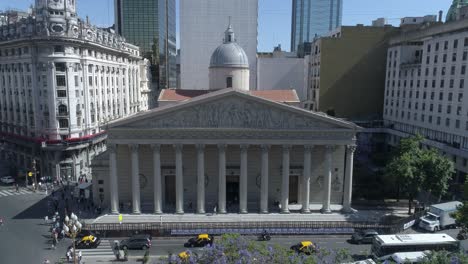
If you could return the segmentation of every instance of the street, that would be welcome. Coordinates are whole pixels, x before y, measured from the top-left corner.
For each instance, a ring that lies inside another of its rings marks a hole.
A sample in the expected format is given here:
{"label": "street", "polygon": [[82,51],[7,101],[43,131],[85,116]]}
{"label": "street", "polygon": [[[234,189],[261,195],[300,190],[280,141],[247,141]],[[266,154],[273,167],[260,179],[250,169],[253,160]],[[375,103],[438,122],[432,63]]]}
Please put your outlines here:
{"label": "street", "polygon": [[[0,215],[3,219],[4,223],[0,228],[0,249],[1,263],[41,263],[46,258],[55,263],[65,259],[66,250],[72,244],[71,239],[67,238],[60,240],[56,248],[52,250],[50,224],[44,224],[44,215],[50,215],[51,200],[51,195],[47,196],[43,192],[33,193],[22,187],[17,194],[10,185],[9,186],[0,185]],[[336,250],[346,248],[355,257],[369,255],[371,245],[357,245],[346,242],[351,236],[332,235],[328,236],[322,235],[315,236],[272,236],[271,241],[257,243],[277,244],[288,248],[292,245],[303,240],[309,240],[324,248]],[[173,254],[177,254],[187,249],[183,246],[189,237],[157,237],[152,239],[152,246],[150,250],[150,256],[153,262]],[[82,249],[83,263],[109,262],[116,259],[111,247],[114,240],[121,240],[125,238],[104,238],[97,249]],[[141,258],[146,253],[142,250],[129,250],[129,258],[131,262]],[[453,236],[457,235],[458,230],[444,230],[443,232]],[[409,229],[404,233],[415,233],[414,229]],[[74,201],[70,208],[79,208]],[[64,202],[59,205],[59,211],[63,210]],[[193,251],[200,252],[203,248],[194,248]],[[249,239],[256,240],[255,236],[250,236]],[[6,193],[5,190],[11,195],[1,195]],[[215,244],[218,237],[215,237]],[[19,254],[18,249],[21,249]]]}

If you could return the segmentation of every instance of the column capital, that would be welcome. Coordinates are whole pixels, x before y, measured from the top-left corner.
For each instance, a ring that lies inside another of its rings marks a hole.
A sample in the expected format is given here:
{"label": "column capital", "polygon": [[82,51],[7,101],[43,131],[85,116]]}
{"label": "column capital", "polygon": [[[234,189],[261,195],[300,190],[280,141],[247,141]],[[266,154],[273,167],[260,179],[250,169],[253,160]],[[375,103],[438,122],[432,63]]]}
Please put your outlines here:
{"label": "column capital", "polygon": [[335,145],[325,145],[325,148],[326,150],[332,152],[333,151],[338,147]]}
{"label": "column capital", "polygon": [[107,144],[107,149],[109,152],[110,153],[115,153],[117,148],[117,144],[110,143],[112,144]]}
{"label": "column capital", "polygon": [[289,151],[292,147],[293,146],[289,144],[285,144],[283,145],[282,146],[282,147],[284,151],[287,150]]}
{"label": "column capital", "polygon": [[158,151],[159,152],[161,148],[161,145],[159,144],[152,144],[150,145],[152,150],[154,151]]}
{"label": "column capital", "polygon": [[262,151],[268,151],[271,147],[271,145],[267,144],[262,144],[261,147]]}
{"label": "column capital", "polygon": [[220,144],[217,145],[219,150],[225,151],[224,150],[226,149],[227,145],[225,144],[220,143]]}
{"label": "column capital", "polygon": [[240,149],[244,151],[248,149],[250,146],[249,144],[241,144],[240,147]]}
{"label": "column capital", "polygon": [[313,149],[314,149],[315,146],[313,145],[304,145],[304,149],[310,151]]}
{"label": "column capital", "polygon": [[176,150],[181,151],[183,149],[183,145],[181,144],[174,144],[173,146]]}
{"label": "column capital", "polygon": [[139,145],[137,144],[129,144],[129,147],[132,152],[137,152],[139,147]]}
{"label": "column capital", "polygon": [[348,150],[350,153],[354,153],[357,147],[356,145],[346,145],[347,152]]}
{"label": "column capital", "polygon": [[205,148],[205,144],[196,144],[196,149],[199,150],[204,150]]}

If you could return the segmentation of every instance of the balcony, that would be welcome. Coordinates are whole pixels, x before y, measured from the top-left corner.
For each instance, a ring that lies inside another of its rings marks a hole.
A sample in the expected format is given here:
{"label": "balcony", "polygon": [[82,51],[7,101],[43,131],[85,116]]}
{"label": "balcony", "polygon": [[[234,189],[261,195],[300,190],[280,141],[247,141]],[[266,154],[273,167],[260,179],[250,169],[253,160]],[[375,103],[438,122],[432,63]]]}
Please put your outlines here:
{"label": "balcony", "polygon": [[66,111],[61,111],[57,113],[57,117],[68,117],[69,115],[70,114]]}

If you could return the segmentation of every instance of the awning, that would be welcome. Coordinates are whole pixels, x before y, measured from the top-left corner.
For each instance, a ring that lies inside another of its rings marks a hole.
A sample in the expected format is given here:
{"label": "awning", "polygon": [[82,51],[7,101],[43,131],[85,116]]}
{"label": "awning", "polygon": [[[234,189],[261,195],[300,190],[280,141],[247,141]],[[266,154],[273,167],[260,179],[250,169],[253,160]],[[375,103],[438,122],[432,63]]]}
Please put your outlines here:
{"label": "awning", "polygon": [[82,183],[78,185],[78,189],[86,189],[93,184],[89,182],[88,183],[84,182],[85,183]]}

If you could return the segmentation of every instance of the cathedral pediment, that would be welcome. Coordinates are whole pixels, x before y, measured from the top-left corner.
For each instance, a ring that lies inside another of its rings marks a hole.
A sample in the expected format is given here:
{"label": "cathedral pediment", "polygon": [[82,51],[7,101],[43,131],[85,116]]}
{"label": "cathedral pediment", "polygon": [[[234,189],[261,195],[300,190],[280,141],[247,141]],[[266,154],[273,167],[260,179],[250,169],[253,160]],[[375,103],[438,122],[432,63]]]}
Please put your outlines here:
{"label": "cathedral pediment", "polygon": [[228,89],[216,92],[194,98],[186,102],[166,107],[155,109],[131,118],[112,124],[111,127],[116,128],[128,128],[151,129],[177,128],[224,129],[254,129],[277,130],[318,130],[341,129],[354,129],[359,128],[355,125],[344,121],[283,104],[270,101],[238,91]]}

